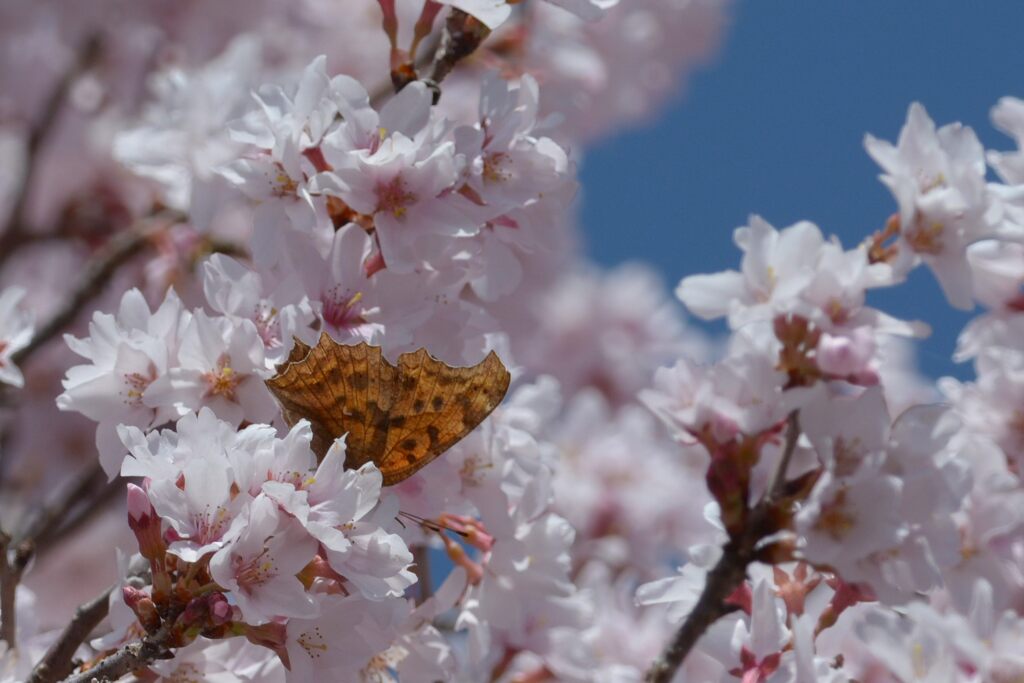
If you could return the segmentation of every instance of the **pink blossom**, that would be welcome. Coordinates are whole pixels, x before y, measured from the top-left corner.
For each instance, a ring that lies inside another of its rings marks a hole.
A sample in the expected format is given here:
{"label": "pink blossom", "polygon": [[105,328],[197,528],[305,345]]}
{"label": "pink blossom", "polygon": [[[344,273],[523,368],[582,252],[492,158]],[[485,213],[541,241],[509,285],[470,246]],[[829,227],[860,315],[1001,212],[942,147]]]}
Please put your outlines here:
{"label": "pink blossom", "polygon": [[21,288],[13,287],[0,291],[0,382],[19,387],[23,386],[24,380],[22,373],[11,361],[11,355],[28,345],[33,335],[33,326],[29,314],[17,306],[25,293]]}
{"label": "pink blossom", "polygon": [[211,575],[229,594],[240,608],[245,622],[256,625],[280,617],[312,617],[318,613],[317,601],[307,592],[295,575],[312,560],[316,552],[316,542],[297,521],[282,513],[276,503],[268,497],[259,496],[248,506],[246,522],[233,531],[224,546],[214,554],[210,561]]}

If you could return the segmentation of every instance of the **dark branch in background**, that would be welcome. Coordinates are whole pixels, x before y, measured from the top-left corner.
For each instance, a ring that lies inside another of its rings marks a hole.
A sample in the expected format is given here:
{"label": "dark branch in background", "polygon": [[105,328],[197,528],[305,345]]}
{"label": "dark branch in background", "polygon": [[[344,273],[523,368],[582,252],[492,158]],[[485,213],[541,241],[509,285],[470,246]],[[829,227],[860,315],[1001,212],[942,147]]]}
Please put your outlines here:
{"label": "dark branch in background", "polygon": [[37,665],[33,669],[26,683],[56,683],[71,674],[74,668],[73,658],[76,650],[89,636],[92,631],[107,615],[109,608],[109,598],[115,587],[111,587],[92,600],[78,607],[72,620],[54,643],[50,647]]}
{"label": "dark branch in background", "polygon": [[31,549],[23,544],[12,542],[12,538],[5,532],[0,531],[0,639],[6,642],[11,649],[16,648],[16,589],[27,566],[32,556]]}
{"label": "dark branch in background", "polygon": [[722,556],[706,577],[705,585],[695,606],[671,640],[646,673],[646,683],[669,683],[688,654],[703,634],[716,621],[737,608],[727,600],[746,579],[746,569],[757,557],[759,541],[772,533],[776,505],[782,496],[786,481],[786,472],[800,434],[798,419],[796,412],[789,414],[784,450],[764,496],[752,509],[740,534],[730,539],[723,548]]}
{"label": "dark branch in background", "polygon": [[[78,478],[53,502],[30,517],[18,534],[16,544],[9,534],[0,532],[0,631],[0,637],[13,647],[16,628],[15,598],[17,586],[28,563],[35,551],[36,543],[52,537],[66,520],[69,513],[80,504],[86,492],[95,490],[103,480],[103,474],[98,464]],[[100,294],[107,283],[120,267],[140,252],[157,232],[165,228],[168,220],[179,220],[178,214],[160,214],[152,218],[145,219],[135,228],[116,235],[87,266],[81,281],[61,307],[36,332],[28,345],[11,356],[14,363],[22,364],[73,321],[89,301]],[[85,511],[91,510],[102,497],[94,496],[85,503]]]}
{"label": "dark branch in background", "polygon": [[64,683],[90,683],[95,680],[102,681],[114,681],[131,672],[148,665],[158,659],[166,659],[173,656],[170,642],[175,636],[175,629],[179,613],[171,613],[163,622],[157,631],[141,640],[125,646],[102,660],[90,669],[70,676],[64,679]]}
{"label": "dark branch in background", "polygon": [[86,511],[94,505],[95,496],[87,497],[88,492],[107,480],[98,462],[93,468],[78,477],[59,494],[55,500],[37,510],[23,525],[16,537],[0,531],[0,639],[5,640],[12,649],[15,645],[16,625],[16,593],[23,574],[40,544],[47,541],[75,507],[81,508],[84,498]]}
{"label": "dark branch in background", "polygon": [[66,328],[80,313],[86,303],[100,294],[107,283],[120,267],[142,251],[148,244],[153,236],[165,228],[168,222],[172,223],[185,219],[175,212],[164,212],[147,219],[141,219],[138,225],[114,236],[88,264],[79,284],[64,303],[48,321],[38,328],[29,344],[12,355],[12,362],[22,364],[47,342]]}
{"label": "dark branch in background", "polygon": [[44,555],[57,547],[63,539],[72,535],[106,508],[124,492],[123,483],[116,480],[107,483],[105,475],[102,480],[93,479],[97,483],[94,488],[88,491],[84,500],[78,505],[73,507],[63,521],[50,527],[47,532],[35,539],[35,553],[40,556]]}
{"label": "dark branch in background", "polygon": [[45,539],[53,535],[67,518],[70,512],[84,501],[92,497],[92,492],[106,481],[106,476],[98,461],[66,483],[63,489],[51,502],[34,510],[22,525],[17,537],[21,541],[31,541],[36,550]]}
{"label": "dark branch in background", "polygon": [[25,165],[17,179],[13,202],[6,224],[0,237],[0,265],[24,243],[35,241],[41,237],[25,233],[24,214],[31,191],[31,183],[42,147],[53,128],[74,82],[97,62],[101,54],[101,42],[97,34],[86,39],[76,58],[53,88],[38,117],[29,129],[26,141]]}

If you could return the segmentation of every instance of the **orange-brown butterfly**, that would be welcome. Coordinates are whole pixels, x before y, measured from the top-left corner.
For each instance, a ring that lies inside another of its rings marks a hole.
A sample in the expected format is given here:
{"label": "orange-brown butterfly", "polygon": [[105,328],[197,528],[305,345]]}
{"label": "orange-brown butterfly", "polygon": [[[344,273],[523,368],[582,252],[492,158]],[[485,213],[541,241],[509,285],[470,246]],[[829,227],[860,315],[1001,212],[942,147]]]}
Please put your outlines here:
{"label": "orange-brown butterfly", "polygon": [[286,422],[291,425],[304,418],[310,421],[313,433],[312,448],[321,461],[334,440],[346,433],[346,468],[357,468],[368,462],[374,462],[383,474],[383,485],[400,483],[436,458],[478,426],[504,398],[510,382],[510,373],[493,351],[475,367],[453,367],[431,357],[424,349],[399,355],[397,367],[384,359],[380,348],[364,344],[340,345],[324,332],[314,348],[296,339],[291,355],[266,384],[281,404]]}

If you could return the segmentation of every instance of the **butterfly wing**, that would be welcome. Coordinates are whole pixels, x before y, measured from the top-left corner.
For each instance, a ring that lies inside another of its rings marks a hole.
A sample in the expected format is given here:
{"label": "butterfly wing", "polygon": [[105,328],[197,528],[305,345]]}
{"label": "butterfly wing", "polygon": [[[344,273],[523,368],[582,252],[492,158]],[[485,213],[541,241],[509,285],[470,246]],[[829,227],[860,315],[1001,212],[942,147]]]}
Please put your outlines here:
{"label": "butterfly wing", "polygon": [[310,421],[313,433],[312,448],[321,461],[334,440],[346,433],[346,465],[355,468],[373,459],[372,455],[383,450],[387,431],[387,418],[393,393],[394,368],[381,358],[380,349],[363,343],[353,346],[338,344],[323,332],[316,347],[306,347],[307,355],[297,360],[295,350],[275,376],[265,382],[280,403],[285,420],[290,426],[304,418]]}
{"label": "butterfly wing", "polygon": [[395,484],[409,477],[451,447],[479,425],[501,402],[509,386],[510,374],[493,351],[480,364],[468,367],[452,367],[429,356],[423,348],[416,352],[399,356],[397,390],[384,449],[374,460],[383,474],[384,485]]}
{"label": "butterfly wing", "polygon": [[510,383],[510,374],[493,351],[476,366],[455,368],[431,357],[424,349],[400,355],[397,368],[383,358],[380,348],[363,343],[355,345],[340,345],[324,332],[314,348],[297,341],[287,361],[278,368],[278,374],[265,383],[281,404],[285,421],[291,426],[304,417],[310,421],[313,433],[312,448],[321,461],[335,439],[346,433],[346,467],[355,469],[372,460],[382,471],[385,486],[401,482],[432,461],[478,426],[502,400]]}

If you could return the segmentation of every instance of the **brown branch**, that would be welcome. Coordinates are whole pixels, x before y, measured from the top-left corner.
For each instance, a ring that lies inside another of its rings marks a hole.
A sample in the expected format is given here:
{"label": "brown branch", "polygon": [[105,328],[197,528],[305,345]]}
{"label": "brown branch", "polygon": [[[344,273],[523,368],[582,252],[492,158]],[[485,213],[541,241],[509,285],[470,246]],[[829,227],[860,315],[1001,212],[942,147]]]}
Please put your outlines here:
{"label": "brown branch", "polygon": [[29,344],[10,356],[14,364],[22,364],[51,339],[67,327],[78,315],[86,303],[100,294],[107,283],[121,266],[141,252],[155,234],[164,228],[166,221],[182,220],[176,212],[164,212],[154,217],[141,220],[139,225],[114,236],[89,263],[78,286],[56,313],[37,330]]}
{"label": "brown branch", "polygon": [[174,636],[179,612],[168,615],[158,630],[139,641],[127,645],[100,661],[94,666],[84,671],[65,678],[63,683],[91,683],[95,681],[114,681],[131,672],[146,666],[156,660],[172,657],[170,642]]}
{"label": "brown branch", "polygon": [[[16,629],[16,595],[17,587],[26,568],[42,542],[46,541],[66,519],[69,512],[76,507],[81,507],[81,501],[98,482],[106,482],[106,476],[98,464],[72,481],[51,503],[42,507],[25,522],[15,538],[0,531],[0,638],[14,648]],[[91,501],[86,503],[86,509],[92,505]]]}
{"label": "brown branch", "polygon": [[48,537],[56,531],[65,520],[70,512],[84,500],[92,497],[92,492],[101,484],[106,483],[107,478],[98,461],[72,479],[63,488],[48,504],[38,507],[22,525],[17,537],[22,540],[31,539],[38,549],[41,540]]}
{"label": "brown branch", "polygon": [[96,627],[107,615],[109,608],[109,598],[115,587],[111,587],[92,600],[78,607],[72,620],[33,669],[26,683],[55,683],[71,674],[74,668],[73,658],[76,651]]}
{"label": "brown branch", "polygon": [[73,509],[74,514],[67,517],[59,524],[52,526],[42,534],[34,539],[36,547],[35,551],[37,555],[43,555],[58,546],[61,540],[73,534],[92,519],[113,501],[117,498],[119,493],[123,493],[123,483],[115,479],[92,492],[89,498]]}
{"label": "brown branch", "polygon": [[448,15],[439,45],[433,59],[431,77],[423,80],[434,90],[434,99],[435,105],[441,96],[440,84],[458,63],[473,53],[490,34],[490,30],[483,23],[461,10],[452,7]]}
{"label": "brown branch", "polygon": [[773,513],[784,488],[786,471],[795,449],[800,433],[798,418],[795,411],[788,416],[786,440],[783,452],[763,498],[752,508],[740,534],[729,540],[723,548],[722,556],[706,577],[705,585],[695,606],[663,651],[647,671],[645,678],[646,683],[669,683],[698,640],[715,621],[737,608],[726,601],[745,580],[747,567],[755,560],[759,542],[772,532]]}
{"label": "brown branch", "polygon": [[25,165],[17,179],[13,202],[4,229],[0,235],[0,265],[12,255],[16,248],[36,239],[24,231],[24,215],[31,189],[31,184],[43,145],[51,132],[62,109],[72,86],[76,80],[96,63],[101,53],[101,43],[97,34],[87,38],[80,49],[76,58],[55,85],[43,106],[40,114],[29,130],[26,141]]}
{"label": "brown branch", "polygon": [[765,502],[770,504],[776,502],[782,493],[785,486],[788,467],[796,448],[800,433],[799,417],[797,411],[792,411],[787,419],[786,441],[783,452],[774,470],[766,488]]}
{"label": "brown branch", "polygon": [[16,603],[17,587],[32,555],[31,544],[21,543],[13,544],[13,539],[6,532],[0,531],[0,640],[5,641],[10,649],[16,649],[17,614]]}

